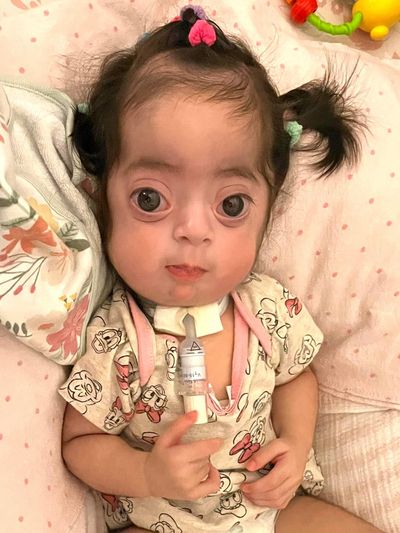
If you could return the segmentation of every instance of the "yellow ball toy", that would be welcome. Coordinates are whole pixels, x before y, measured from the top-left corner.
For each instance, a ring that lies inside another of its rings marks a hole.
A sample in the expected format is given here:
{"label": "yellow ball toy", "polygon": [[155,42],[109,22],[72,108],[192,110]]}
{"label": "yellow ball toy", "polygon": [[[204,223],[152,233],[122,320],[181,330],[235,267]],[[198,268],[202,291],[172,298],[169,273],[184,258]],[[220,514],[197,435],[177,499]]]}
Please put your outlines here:
{"label": "yellow ball toy", "polygon": [[352,9],[353,16],[359,11],[362,15],[362,20],[359,28],[364,31],[369,33],[371,38],[372,39],[377,41],[382,40],[387,36],[391,27],[400,21],[400,0],[357,0]]}

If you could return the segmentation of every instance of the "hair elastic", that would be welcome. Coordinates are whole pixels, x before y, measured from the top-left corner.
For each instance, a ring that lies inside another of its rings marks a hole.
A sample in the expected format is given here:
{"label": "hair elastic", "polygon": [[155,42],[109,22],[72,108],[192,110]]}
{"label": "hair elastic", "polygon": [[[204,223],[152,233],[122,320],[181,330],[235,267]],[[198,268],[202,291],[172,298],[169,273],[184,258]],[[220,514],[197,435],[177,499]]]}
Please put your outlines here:
{"label": "hair elastic", "polygon": [[188,22],[191,26],[188,37],[189,42],[192,47],[197,46],[202,43],[206,44],[207,46],[211,46],[215,43],[217,38],[215,29],[214,29],[213,25],[208,22],[206,14],[203,8],[198,5],[186,5],[180,10],[180,15],[173,18],[171,22],[183,21]]}
{"label": "hair elastic", "polygon": [[284,127],[285,131],[288,133],[291,138],[290,142],[290,146],[293,147],[299,140],[301,136],[303,130],[303,126],[296,121],[286,121]]}
{"label": "hair elastic", "polygon": [[82,103],[78,103],[77,107],[79,112],[83,114],[87,114],[88,112],[88,103],[84,102],[80,102]]}
{"label": "hair elastic", "polygon": [[214,27],[209,23],[205,20],[198,19],[195,23],[190,30],[188,37],[190,43],[192,47],[196,46],[202,43],[206,44],[208,46],[212,46],[216,41],[216,33]]}
{"label": "hair elastic", "polygon": [[198,5],[186,5],[181,9],[180,14],[181,19],[184,20],[184,16],[186,11],[188,10],[192,10],[194,14],[197,18],[198,19],[206,20],[207,18],[206,14],[202,6]]}

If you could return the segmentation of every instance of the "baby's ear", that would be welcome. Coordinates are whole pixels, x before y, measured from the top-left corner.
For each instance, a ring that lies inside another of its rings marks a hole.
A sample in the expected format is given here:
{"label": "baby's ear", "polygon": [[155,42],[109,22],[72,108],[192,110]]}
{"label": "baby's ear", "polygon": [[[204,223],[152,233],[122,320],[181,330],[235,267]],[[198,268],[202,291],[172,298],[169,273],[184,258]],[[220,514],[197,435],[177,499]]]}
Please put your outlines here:
{"label": "baby's ear", "polygon": [[98,196],[98,189],[96,186],[95,182],[91,178],[87,177],[79,183],[79,188],[80,188],[93,199],[96,200]]}

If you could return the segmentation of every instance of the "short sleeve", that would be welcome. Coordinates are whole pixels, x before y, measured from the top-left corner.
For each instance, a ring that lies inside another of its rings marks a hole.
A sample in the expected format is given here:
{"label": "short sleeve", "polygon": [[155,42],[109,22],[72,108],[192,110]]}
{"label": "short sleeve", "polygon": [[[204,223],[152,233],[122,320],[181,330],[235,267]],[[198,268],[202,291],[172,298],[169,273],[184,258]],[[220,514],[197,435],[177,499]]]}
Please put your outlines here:
{"label": "short sleeve", "polygon": [[323,340],[323,335],[320,329],[316,325],[310,314],[302,302],[296,297],[290,294],[288,290],[281,286],[276,298],[276,321],[271,335],[272,357],[276,374],[276,385],[281,385],[293,379],[299,374],[311,363],[318,352]]}
{"label": "short sleeve", "polygon": [[[89,325],[87,333],[87,348],[86,352],[73,368],[67,381],[60,387],[59,392],[64,399],[88,420],[106,433],[113,434],[120,434],[128,425],[134,414],[135,404],[141,393],[135,342],[132,338],[132,322],[128,336],[125,325],[130,318],[129,312],[122,300],[117,302],[108,300],[96,314]],[[116,313],[114,307],[119,308]],[[113,319],[109,320],[111,315]]]}

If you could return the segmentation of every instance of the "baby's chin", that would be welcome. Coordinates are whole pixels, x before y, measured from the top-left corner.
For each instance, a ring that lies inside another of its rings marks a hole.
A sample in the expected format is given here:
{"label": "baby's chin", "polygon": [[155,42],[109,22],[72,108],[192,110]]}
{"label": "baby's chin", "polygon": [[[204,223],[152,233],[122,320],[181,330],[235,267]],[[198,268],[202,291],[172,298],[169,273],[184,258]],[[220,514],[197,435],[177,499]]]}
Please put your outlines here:
{"label": "baby's chin", "polygon": [[155,301],[159,305],[174,307],[195,307],[210,304],[220,300],[225,295],[221,295],[216,292],[214,293],[205,294],[203,289],[200,293],[193,284],[189,284],[185,285],[176,286],[168,291],[168,293],[164,296],[159,294]]}

